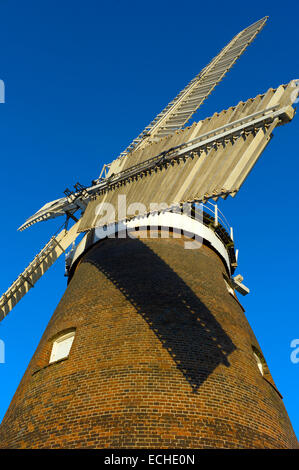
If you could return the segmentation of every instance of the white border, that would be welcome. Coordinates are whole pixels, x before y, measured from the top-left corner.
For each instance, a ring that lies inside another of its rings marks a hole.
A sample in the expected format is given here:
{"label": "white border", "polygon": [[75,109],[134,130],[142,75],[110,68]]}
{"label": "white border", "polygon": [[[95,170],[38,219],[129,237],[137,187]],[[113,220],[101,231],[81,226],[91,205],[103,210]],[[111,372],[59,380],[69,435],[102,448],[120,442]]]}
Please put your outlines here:
{"label": "white border", "polygon": [[100,240],[108,237],[120,231],[127,229],[138,227],[144,227],[148,226],[155,227],[162,227],[178,229],[193,234],[202,239],[209,242],[214,249],[221,255],[224,260],[230,274],[231,276],[231,266],[227,250],[224,244],[214,231],[199,221],[191,218],[184,214],[179,214],[168,212],[162,212],[158,214],[151,214],[144,216],[139,216],[127,221],[116,224],[112,224],[108,225],[104,235],[99,236],[100,231],[94,230],[92,242],[90,240],[87,233],[78,245],[74,253],[71,265],[71,267],[81,254]]}

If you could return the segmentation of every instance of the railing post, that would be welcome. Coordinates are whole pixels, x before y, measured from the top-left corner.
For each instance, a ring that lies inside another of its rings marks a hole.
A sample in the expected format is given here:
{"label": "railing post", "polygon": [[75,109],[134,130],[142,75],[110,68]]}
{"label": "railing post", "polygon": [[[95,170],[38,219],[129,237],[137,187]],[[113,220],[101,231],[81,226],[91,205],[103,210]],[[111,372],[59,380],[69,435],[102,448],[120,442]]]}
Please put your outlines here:
{"label": "railing post", "polygon": [[216,203],[214,207],[215,208],[214,213],[214,226],[217,227],[218,225],[218,207]]}

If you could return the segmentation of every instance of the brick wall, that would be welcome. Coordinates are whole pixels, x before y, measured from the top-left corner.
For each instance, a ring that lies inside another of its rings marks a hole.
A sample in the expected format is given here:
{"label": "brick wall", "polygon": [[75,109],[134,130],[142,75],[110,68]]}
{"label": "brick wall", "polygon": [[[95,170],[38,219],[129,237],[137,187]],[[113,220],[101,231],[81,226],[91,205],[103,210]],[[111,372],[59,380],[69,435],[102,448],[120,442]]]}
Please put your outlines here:
{"label": "brick wall", "polygon": [[[196,250],[185,250],[182,239],[149,239],[141,241],[128,238],[102,241],[89,250],[80,261],[70,283],[43,336],[0,427],[0,447],[19,448],[215,448],[289,448],[299,446],[280,396],[266,366],[264,377],[259,370],[251,348],[262,353],[239,303],[227,290],[223,276],[227,274],[221,260],[216,253],[206,246]],[[58,335],[76,328],[76,334],[68,359],[48,365],[53,341]]]}

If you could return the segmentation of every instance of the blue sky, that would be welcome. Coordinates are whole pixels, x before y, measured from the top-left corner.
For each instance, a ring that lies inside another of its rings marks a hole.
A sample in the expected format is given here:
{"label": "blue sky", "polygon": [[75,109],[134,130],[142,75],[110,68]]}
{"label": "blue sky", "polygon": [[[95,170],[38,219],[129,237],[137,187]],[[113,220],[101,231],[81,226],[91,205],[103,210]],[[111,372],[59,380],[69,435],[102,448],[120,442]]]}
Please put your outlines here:
{"label": "blue sky", "polygon": [[[51,0],[33,1],[0,1],[0,77],[6,84],[6,104],[0,104],[1,195],[1,261],[0,292],[4,291],[64,221],[58,219],[37,225],[22,233],[16,231],[26,218],[48,201],[62,196],[65,188],[79,182],[86,185],[99,175],[103,164],[112,160],[188,82],[240,30],[267,14],[270,18],[264,29],[203,106],[196,118],[200,119],[298,77],[298,38],[298,4],[286,0],[282,3],[253,1],[246,5],[239,2],[207,2],[189,1],[115,2]],[[299,336],[297,292],[298,288],[298,175],[299,167],[297,141],[299,120],[297,115],[291,124],[277,129],[274,137],[237,196],[220,202],[220,207],[233,226],[237,246],[240,251],[238,273],[244,274],[244,282],[251,290],[250,296],[241,299],[248,319],[257,337],[298,436],[299,432],[299,410],[297,404],[299,365],[290,361],[290,342]],[[0,364],[1,397],[0,402],[0,420],[4,414],[50,318],[65,289],[64,262],[61,258],[0,325],[0,338],[6,342],[6,364]]]}

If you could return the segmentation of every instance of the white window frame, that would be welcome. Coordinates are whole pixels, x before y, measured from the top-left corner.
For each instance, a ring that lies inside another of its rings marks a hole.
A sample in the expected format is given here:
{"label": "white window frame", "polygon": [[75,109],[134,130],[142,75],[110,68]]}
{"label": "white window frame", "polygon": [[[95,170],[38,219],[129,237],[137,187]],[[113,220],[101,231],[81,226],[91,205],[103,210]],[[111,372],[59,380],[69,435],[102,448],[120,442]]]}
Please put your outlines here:
{"label": "white window frame", "polygon": [[253,354],[257,363],[257,365],[262,376],[264,375],[264,369],[263,364],[259,356],[254,352],[253,353]]}
{"label": "white window frame", "polygon": [[51,354],[49,362],[50,363],[56,362],[62,359],[64,359],[68,357],[74,340],[75,335],[75,331],[71,331],[71,332],[64,334],[59,337],[53,342]]}
{"label": "white window frame", "polygon": [[234,290],[230,285],[224,277],[224,280],[226,287],[228,291],[231,295],[235,296],[234,294]]}

